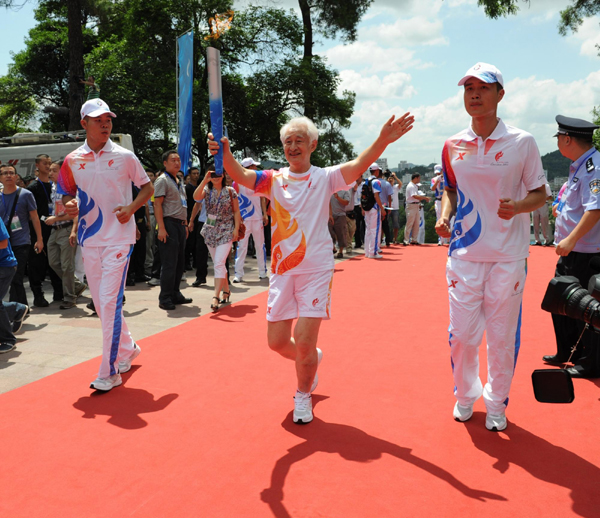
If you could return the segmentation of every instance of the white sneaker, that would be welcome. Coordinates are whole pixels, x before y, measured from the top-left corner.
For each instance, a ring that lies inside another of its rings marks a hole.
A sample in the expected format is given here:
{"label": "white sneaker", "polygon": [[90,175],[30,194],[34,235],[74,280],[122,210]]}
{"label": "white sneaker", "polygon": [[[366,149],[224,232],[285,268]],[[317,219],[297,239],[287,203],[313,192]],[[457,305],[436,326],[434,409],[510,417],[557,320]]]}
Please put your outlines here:
{"label": "white sneaker", "polygon": [[473,405],[465,406],[460,405],[458,402],[455,405],[453,412],[453,416],[456,421],[463,422],[468,421],[472,417],[473,413]]}
{"label": "white sneaker", "polygon": [[[311,385],[310,393],[312,394],[317,387],[319,382],[318,377],[318,371],[315,375],[312,386]],[[323,357],[323,353],[321,349],[317,348],[318,360],[318,366],[319,366],[321,362]]]}
{"label": "white sneaker", "polygon": [[507,420],[504,412],[500,413],[502,414],[494,415],[488,413],[486,417],[486,421],[485,425],[488,430],[493,431],[500,431],[504,430],[507,426]]}
{"label": "white sneaker", "polygon": [[313,420],[312,405],[312,399],[310,393],[309,394],[298,391],[294,397],[293,423],[306,424]]}
{"label": "white sneaker", "polygon": [[380,254],[378,253],[373,256],[370,258],[377,259],[381,259],[384,257]]}
{"label": "white sneaker", "polygon": [[119,373],[114,375],[107,378],[98,378],[93,382],[91,383],[90,388],[102,391],[108,391],[115,387],[116,387],[122,384],[122,379]]}
{"label": "white sneaker", "polygon": [[263,275],[259,275],[259,278],[260,280],[268,278],[268,276],[266,273]]}
{"label": "white sneaker", "polygon": [[138,345],[134,343],[134,349],[132,353],[128,359],[123,360],[118,363],[119,372],[120,374],[128,372],[131,368],[132,361],[141,353],[141,349]]}
{"label": "white sneaker", "polygon": [[233,283],[240,283],[242,280],[242,278],[235,277],[234,276]]}

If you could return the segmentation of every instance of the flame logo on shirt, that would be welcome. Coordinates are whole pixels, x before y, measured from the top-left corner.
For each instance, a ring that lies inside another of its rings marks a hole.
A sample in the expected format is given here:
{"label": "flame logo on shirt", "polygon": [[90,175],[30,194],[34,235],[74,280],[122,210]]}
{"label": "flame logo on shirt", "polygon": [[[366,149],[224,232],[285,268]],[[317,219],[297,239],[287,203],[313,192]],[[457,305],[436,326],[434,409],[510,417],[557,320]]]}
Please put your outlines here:
{"label": "flame logo on shirt", "polygon": [[503,153],[502,151],[498,153],[495,156],[495,161],[497,162],[503,157]]}
{"label": "flame logo on shirt", "polygon": [[272,236],[272,245],[273,249],[272,256],[272,264],[271,269],[272,273],[282,274],[292,269],[300,264],[303,260],[306,254],[306,238],[302,231],[301,236],[300,243],[297,248],[285,258],[282,248],[283,242],[289,239],[298,232],[298,223],[291,215],[276,199],[273,199],[273,217],[272,225],[275,229]]}
{"label": "flame logo on shirt", "polygon": [[477,241],[480,237],[482,233],[482,222],[480,214],[475,208],[472,200],[468,199],[461,190],[457,188],[458,197],[456,219],[454,224],[450,246],[448,255],[451,255],[454,250],[468,247]]}
{"label": "flame logo on shirt", "polygon": [[[84,246],[84,242],[98,232],[102,226],[103,220],[102,212],[98,206],[96,218],[93,220],[93,210],[96,206],[96,202],[83,191],[84,190],[78,189],[80,201],[79,206],[78,242],[82,246]],[[92,223],[88,224],[90,220]]]}
{"label": "flame logo on shirt", "polygon": [[109,159],[108,166],[108,167],[112,167],[113,163],[114,165],[114,161],[112,158],[110,161]]}

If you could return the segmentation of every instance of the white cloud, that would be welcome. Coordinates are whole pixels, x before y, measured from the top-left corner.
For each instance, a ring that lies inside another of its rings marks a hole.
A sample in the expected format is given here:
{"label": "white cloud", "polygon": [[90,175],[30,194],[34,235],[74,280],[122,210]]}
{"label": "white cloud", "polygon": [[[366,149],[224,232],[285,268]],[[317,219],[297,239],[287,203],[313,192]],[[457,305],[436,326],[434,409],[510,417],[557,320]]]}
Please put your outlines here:
{"label": "white cloud", "polygon": [[597,58],[600,52],[597,46],[600,45],[600,32],[599,28],[600,22],[600,17],[596,16],[597,17],[588,18],[584,20],[578,31],[568,36],[568,39],[573,40],[580,43],[580,54],[583,55]]}
{"label": "white cloud", "polygon": [[399,72],[386,75],[382,78],[375,75],[369,76],[364,76],[353,70],[343,70],[340,75],[342,81],[339,90],[350,90],[355,92],[360,99],[381,98],[397,98],[406,99],[412,97],[416,92],[415,88],[410,84],[411,80],[411,76],[405,73]]}
{"label": "white cloud", "polygon": [[[410,106],[398,103],[398,99],[370,99],[357,103],[351,129],[345,134],[354,145],[357,153],[363,150],[374,140],[382,125],[392,113],[399,115],[407,111],[413,113],[416,120],[414,129],[398,142],[388,147],[384,155],[393,168],[401,159],[422,165],[438,161],[444,141],[468,125],[470,120],[464,109],[462,92],[459,88],[455,94],[435,105]],[[499,107],[498,114],[508,124],[520,128],[533,134],[542,155],[556,150],[556,141],[552,136],[556,131],[555,116],[559,114],[590,120],[592,107],[600,105],[600,70],[588,74],[586,78],[568,83],[559,83],[552,79],[538,79],[534,76],[514,79],[506,84],[506,94]]]}
{"label": "white cloud", "polygon": [[[448,39],[442,36],[443,28],[443,23],[439,20],[431,20],[422,16],[408,18],[399,18],[392,24],[382,24],[377,27],[368,29],[368,35],[377,37],[378,40],[393,47],[397,47],[401,45],[448,45]],[[361,33],[361,37],[367,36],[367,34]]]}
{"label": "white cloud", "polygon": [[366,73],[391,72],[397,72],[421,63],[414,58],[415,51],[403,48],[384,48],[374,41],[358,41],[351,44],[345,45],[337,45],[327,50],[324,54],[327,58],[329,63],[335,68],[340,69],[350,69],[361,70]]}

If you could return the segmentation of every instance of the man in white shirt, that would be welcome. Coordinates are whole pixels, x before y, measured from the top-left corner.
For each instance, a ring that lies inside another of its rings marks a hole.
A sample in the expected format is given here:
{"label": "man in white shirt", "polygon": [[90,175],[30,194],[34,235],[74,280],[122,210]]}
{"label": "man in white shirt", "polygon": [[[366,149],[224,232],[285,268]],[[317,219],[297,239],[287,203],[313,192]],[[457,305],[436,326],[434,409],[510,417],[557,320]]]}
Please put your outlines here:
{"label": "man in white shirt", "polygon": [[370,210],[367,206],[363,206],[365,225],[364,249],[366,258],[379,259],[383,257],[380,253],[380,248],[382,228],[382,221],[386,218],[387,214],[385,208],[387,201],[384,197],[381,182],[382,171],[379,165],[374,162],[369,169],[371,176],[364,181],[363,189],[370,184],[374,199],[374,203]]}
{"label": "man in white shirt", "polygon": [[[546,181],[536,143],[530,134],[505,124],[497,115],[497,108],[504,95],[503,76],[495,66],[477,62],[457,84],[464,87],[464,107],[472,119],[471,126],[446,141],[442,154],[445,188],[442,201],[442,214],[436,225],[436,232],[443,237],[451,237],[446,271],[449,290],[450,320],[449,331],[456,400],[453,415],[456,420],[463,422],[471,418],[475,401],[483,395],[487,412],[486,429],[501,432],[507,425],[505,411],[520,344],[521,304],[526,274],[526,259],[529,253],[529,213],[544,204]],[[488,358],[488,382],[483,388],[479,375],[478,350],[486,331]],[[450,219],[455,211],[456,217],[451,236]]]}
{"label": "man in white shirt", "polygon": [[419,194],[420,173],[412,173],[411,177],[411,181],[406,188],[406,219],[407,217],[404,236],[404,245],[408,247],[409,243],[414,245],[419,244],[417,239],[419,230],[420,218],[420,214],[419,212],[421,201],[429,201],[429,197]]}
{"label": "man in white shirt", "polygon": [[542,246],[542,243],[540,239],[540,229],[544,238],[544,242],[543,246],[550,246],[553,242],[549,235],[549,208],[548,203],[552,201],[553,197],[551,189],[548,183],[545,185],[546,195],[546,202],[543,206],[532,212],[532,221],[534,233],[535,245],[538,246]]}
{"label": "man in white shirt", "polygon": [[[264,228],[268,223],[268,218],[266,212],[266,203],[264,198],[259,198],[255,196],[253,191],[241,185],[236,184],[235,187],[238,192],[238,201],[242,219],[246,227],[246,231],[243,239],[238,242],[235,254],[235,276],[233,282],[237,283],[241,282],[244,276],[244,268],[245,260],[247,253],[250,234],[253,238],[256,252],[259,276],[259,280],[267,278],[267,268],[266,261],[267,255],[265,247]],[[250,157],[248,157],[241,161],[242,167],[254,170],[257,170],[260,164]]]}
{"label": "man in white shirt", "polygon": [[390,219],[390,224],[392,229],[393,237],[393,243],[396,244],[397,243],[399,228],[400,228],[399,221],[399,193],[402,187],[402,182],[397,177],[395,173],[391,173],[389,180],[392,187],[393,192],[391,202],[391,210],[389,211]]}
{"label": "man in white shirt", "polygon": [[[444,188],[444,184],[442,167],[439,163],[434,166],[434,176],[431,181],[431,190],[433,193],[435,200],[434,204],[435,208],[436,216],[436,221],[440,219],[441,215],[441,202],[443,194]],[[438,246],[447,245],[450,241],[446,238],[438,237]]]}
{"label": "man in white shirt", "polygon": [[296,118],[284,125],[280,132],[284,153],[290,166],[277,171],[255,171],[243,168],[233,157],[226,136],[218,143],[209,134],[209,150],[214,156],[222,145],[224,167],[234,180],[271,200],[272,222],[272,256],[269,295],[267,304],[268,336],[269,347],[284,357],[295,362],[297,381],[293,419],[294,423],[307,423],[313,420],[311,394],[318,382],[316,375],[321,352],[317,347],[319,330],[322,320],[330,318],[330,302],[334,263],[331,238],[327,226],[330,197],[335,192],[349,189],[352,184],[385,149],[412,128],[414,118],[407,113],[398,119],[391,118],[384,124],[376,141],[355,159],[342,165],[325,168],[311,166],[311,156],[318,144],[318,130],[309,118],[303,117]]}
{"label": "man in white shirt", "polygon": [[[89,387],[103,391],[108,391],[122,383],[121,374],[130,370],[132,360],[140,354],[140,348],[134,342],[124,320],[122,310],[125,280],[129,261],[136,239],[136,223],[132,217],[137,210],[144,205],[153,193],[153,186],[136,156],[130,151],[111,142],[112,120],[116,116],[101,99],[92,99],[81,107],[81,125],[87,131],[85,144],[67,155],[60,171],[57,190],[63,197],[66,212],[71,216],[78,216],[78,241],[82,249],[85,271],[95,308],[102,323],[103,353],[98,377]],[[137,197],[132,201],[132,182],[141,189]],[[74,198],[78,193],[80,202],[78,206]]]}

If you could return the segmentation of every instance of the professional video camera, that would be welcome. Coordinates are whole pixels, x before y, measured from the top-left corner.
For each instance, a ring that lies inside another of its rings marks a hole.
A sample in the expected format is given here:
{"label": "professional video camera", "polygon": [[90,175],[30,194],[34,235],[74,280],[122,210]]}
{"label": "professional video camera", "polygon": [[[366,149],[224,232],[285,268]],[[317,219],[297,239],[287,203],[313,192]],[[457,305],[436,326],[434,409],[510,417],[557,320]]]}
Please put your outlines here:
{"label": "professional video camera", "polygon": [[[570,276],[559,276],[552,279],[549,284],[542,302],[542,309],[548,312],[582,321],[592,327],[595,332],[600,332],[600,274],[595,274],[590,279],[587,290],[582,287],[577,278]],[[533,372],[532,377],[535,397],[539,402],[558,403],[571,403],[574,398],[574,390],[572,380],[566,369],[540,369]],[[590,263],[590,268],[594,271],[600,272],[600,258],[594,257]]]}

